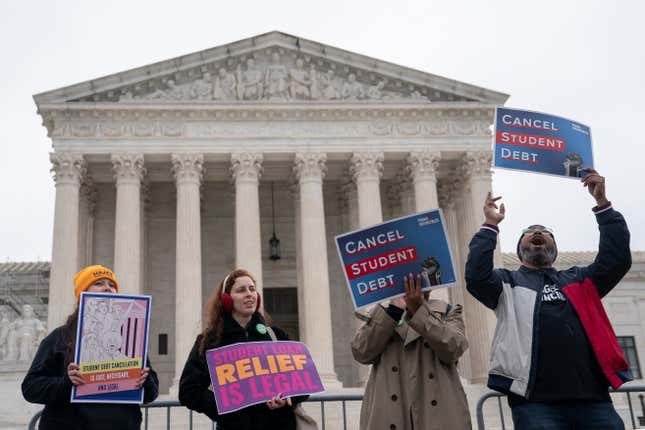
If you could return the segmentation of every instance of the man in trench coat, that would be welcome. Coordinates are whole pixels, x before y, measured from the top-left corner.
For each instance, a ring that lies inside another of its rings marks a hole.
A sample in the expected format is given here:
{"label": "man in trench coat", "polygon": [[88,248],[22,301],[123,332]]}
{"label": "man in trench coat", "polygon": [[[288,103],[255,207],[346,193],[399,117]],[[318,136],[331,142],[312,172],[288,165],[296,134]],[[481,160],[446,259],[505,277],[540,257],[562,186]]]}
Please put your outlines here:
{"label": "man in trench coat", "polygon": [[356,334],[351,344],[353,356],[358,362],[372,365],[361,409],[360,430],[453,430],[472,429],[467,401],[457,370],[457,361],[468,347],[460,304],[452,306],[440,300],[428,300],[421,290],[421,277],[410,275],[404,278],[405,297],[391,300],[387,309],[377,304],[367,316],[361,317],[366,321]]}

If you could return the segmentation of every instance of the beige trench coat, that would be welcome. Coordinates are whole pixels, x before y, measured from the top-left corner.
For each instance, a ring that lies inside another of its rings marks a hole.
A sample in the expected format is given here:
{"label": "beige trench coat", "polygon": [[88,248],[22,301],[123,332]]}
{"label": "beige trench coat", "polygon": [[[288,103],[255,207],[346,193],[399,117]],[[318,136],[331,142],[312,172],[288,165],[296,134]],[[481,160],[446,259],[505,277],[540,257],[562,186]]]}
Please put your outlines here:
{"label": "beige trench coat", "polygon": [[365,391],[360,420],[360,430],[456,430],[471,429],[470,416],[466,397],[456,367],[456,362],[468,347],[462,315],[461,305],[450,306],[442,300],[430,300],[424,303],[410,319],[407,313],[400,325],[389,316],[381,305],[376,306],[364,317],[366,321],[356,334],[351,345],[354,358],[360,363],[373,365]]}

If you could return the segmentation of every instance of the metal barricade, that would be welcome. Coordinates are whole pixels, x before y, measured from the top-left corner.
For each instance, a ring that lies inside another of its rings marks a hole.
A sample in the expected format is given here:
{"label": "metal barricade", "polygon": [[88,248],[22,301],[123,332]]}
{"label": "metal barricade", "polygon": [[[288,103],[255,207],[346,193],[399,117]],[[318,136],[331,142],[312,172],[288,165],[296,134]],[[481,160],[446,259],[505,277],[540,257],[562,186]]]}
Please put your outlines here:
{"label": "metal barricade", "polygon": [[[501,428],[503,430],[507,430],[502,405],[502,398],[507,397],[503,394],[495,391],[489,391],[481,396],[478,401],[476,407],[476,415],[478,430],[486,430],[483,412],[484,403],[489,399],[494,397],[497,399]],[[641,392],[645,394],[645,385],[629,385],[629,384],[619,388],[618,390],[610,390],[610,393],[624,393],[626,397],[629,410],[629,416],[631,423],[632,429],[641,428],[645,423],[639,421],[645,421],[643,416],[638,417],[638,422],[634,410],[631,393]],[[639,395],[643,415],[645,415],[645,405],[643,402],[644,395]]]}
{"label": "metal barricade", "polygon": [[[308,403],[320,403],[321,422],[319,423],[321,430],[326,430],[325,413],[326,404],[333,402],[341,402],[343,430],[347,430],[347,411],[346,402],[362,401],[364,394],[320,394],[318,395],[312,395],[305,401]],[[149,413],[150,409],[166,409],[166,414],[165,418],[166,426],[166,430],[171,430],[171,412],[173,408],[183,408],[177,400],[167,400],[163,401],[158,401],[145,405],[141,405],[143,417],[142,428],[146,430],[149,428]],[[42,414],[42,409],[32,417],[29,423],[28,430],[36,430],[39,419]],[[188,418],[188,429],[193,430],[193,411],[189,411]],[[211,426],[211,430],[216,430],[216,424],[213,422]]]}

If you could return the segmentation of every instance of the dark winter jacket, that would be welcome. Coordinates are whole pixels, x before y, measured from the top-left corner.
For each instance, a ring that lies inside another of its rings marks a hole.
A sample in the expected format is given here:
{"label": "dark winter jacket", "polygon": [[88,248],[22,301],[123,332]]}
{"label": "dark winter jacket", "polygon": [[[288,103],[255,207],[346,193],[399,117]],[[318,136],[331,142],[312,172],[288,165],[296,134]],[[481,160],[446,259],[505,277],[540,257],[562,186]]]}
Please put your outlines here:
{"label": "dark winter jacket", "polygon": [[[66,347],[63,338],[62,327],[58,327],[49,334],[41,343],[22,384],[23,397],[28,401],[45,405],[39,424],[39,430],[56,430],[60,429],[73,430],[132,430],[140,428],[142,417],[139,405],[132,404],[70,403],[72,384],[67,374]],[[144,384],[144,403],[152,402],[158,396],[158,380],[156,372],[151,368],[148,360],[147,365],[150,369],[150,373]]]}
{"label": "dark winter jacket", "polygon": [[[609,400],[606,389],[609,383],[615,388],[632,379],[629,368],[601,302],[602,298],[614,288],[631,266],[628,229],[621,214],[607,206],[594,208],[600,232],[599,250],[594,262],[587,267],[575,267],[562,271],[551,269],[532,269],[522,266],[519,270],[493,269],[493,256],[497,238],[496,226],[484,225],[471,241],[466,270],[467,289],[477,299],[496,313],[497,325],[491,349],[491,359],[488,383],[490,388],[528,400],[545,401],[584,399],[591,400]],[[542,365],[549,361],[548,370]],[[570,354],[578,354],[573,361]]]}
{"label": "dark winter jacket", "polygon": [[[220,415],[217,410],[214,394],[209,388],[211,382],[205,356],[199,355],[199,346],[203,335],[199,335],[196,340],[187,360],[181,376],[179,388],[179,399],[180,403],[190,409],[208,416],[211,420],[216,421],[218,430],[295,430],[296,426],[293,408],[288,406],[272,410],[263,403],[251,406],[238,411]],[[264,325],[265,321],[260,314],[256,312],[246,328],[242,327],[229,315],[225,317],[222,337],[218,345],[209,346],[207,349],[243,342],[264,341],[272,341],[269,333],[260,333],[257,329],[258,324]],[[278,327],[272,327],[278,340],[288,340],[286,333]],[[307,397],[293,397],[294,405]]]}

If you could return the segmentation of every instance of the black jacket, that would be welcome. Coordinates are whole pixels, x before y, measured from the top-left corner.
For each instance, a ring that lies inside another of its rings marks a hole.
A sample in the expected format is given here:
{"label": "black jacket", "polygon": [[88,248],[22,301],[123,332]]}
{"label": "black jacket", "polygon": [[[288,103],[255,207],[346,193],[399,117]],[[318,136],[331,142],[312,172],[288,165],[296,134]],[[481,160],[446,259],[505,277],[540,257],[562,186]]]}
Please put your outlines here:
{"label": "black jacket", "polygon": [[[141,424],[142,416],[139,405],[132,404],[70,403],[72,384],[67,375],[66,360],[66,350],[63,339],[62,327],[58,327],[49,334],[41,343],[30,367],[22,383],[22,390],[24,398],[31,403],[39,403],[45,405],[39,424],[39,429],[43,430],[54,429],[77,430],[122,430],[139,429]],[[152,402],[158,396],[158,380],[156,372],[151,368],[148,360],[147,365],[150,369],[150,373],[144,384],[144,403]]]}
{"label": "black jacket", "polygon": [[[196,340],[185,365],[181,376],[179,388],[179,399],[180,403],[190,409],[204,414],[217,423],[218,430],[296,430],[295,417],[292,407],[287,406],[272,411],[263,403],[251,406],[235,412],[219,415],[217,409],[214,394],[209,388],[211,382],[205,356],[199,355],[199,346],[203,335],[199,335]],[[209,346],[207,349],[243,342],[262,341],[270,341],[272,337],[267,333],[263,334],[258,332],[256,328],[258,324],[265,324],[264,320],[260,314],[256,312],[246,328],[241,327],[229,314],[225,317],[222,338],[218,345]],[[272,327],[278,340],[288,340],[286,333],[277,327]],[[294,403],[301,401],[306,397],[291,398]]]}

